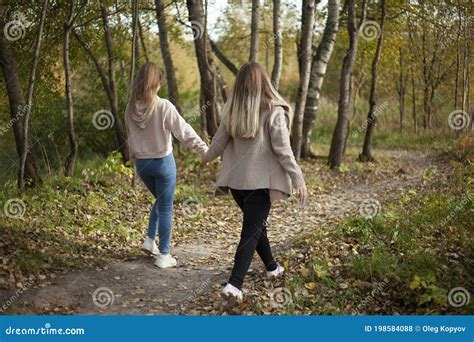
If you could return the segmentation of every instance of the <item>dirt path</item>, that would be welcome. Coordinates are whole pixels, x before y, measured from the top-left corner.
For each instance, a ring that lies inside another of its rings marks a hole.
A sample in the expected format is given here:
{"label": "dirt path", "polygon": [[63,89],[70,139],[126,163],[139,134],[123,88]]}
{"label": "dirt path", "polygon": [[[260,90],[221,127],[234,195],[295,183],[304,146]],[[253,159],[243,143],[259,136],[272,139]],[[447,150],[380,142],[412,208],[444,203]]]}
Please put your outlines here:
{"label": "dirt path", "polygon": [[[139,258],[114,262],[102,268],[71,272],[54,283],[41,288],[31,288],[16,299],[10,308],[12,312],[27,314],[58,313],[123,315],[154,314],[191,314],[199,312],[187,310],[195,298],[213,292],[227,280],[232,262],[233,254],[239,238],[240,214],[232,203],[225,199],[217,199],[210,202],[216,214],[209,218],[205,227],[200,227],[192,239],[174,247],[174,253],[179,261],[179,267],[167,270],[159,269],[153,266],[153,258],[145,255]],[[383,156],[389,159],[386,167],[383,160],[373,172],[361,172],[356,179],[347,178],[343,186],[336,185],[335,177],[342,177],[327,172],[319,177],[319,182],[328,185],[323,189],[318,189],[318,183],[310,186],[313,190],[310,205],[303,208],[293,201],[279,203],[273,208],[269,222],[269,236],[274,246],[276,258],[290,248],[295,238],[301,235],[342,220],[347,214],[359,211],[361,207],[376,200],[383,204],[384,199],[399,188],[409,188],[421,183],[424,171],[433,161],[425,155],[411,151],[384,151]],[[259,260],[255,259],[250,272],[261,272]],[[15,294],[10,293],[3,299],[7,299]],[[369,204],[368,210],[373,210],[374,206]],[[318,172],[318,169],[309,171],[305,172]]]}

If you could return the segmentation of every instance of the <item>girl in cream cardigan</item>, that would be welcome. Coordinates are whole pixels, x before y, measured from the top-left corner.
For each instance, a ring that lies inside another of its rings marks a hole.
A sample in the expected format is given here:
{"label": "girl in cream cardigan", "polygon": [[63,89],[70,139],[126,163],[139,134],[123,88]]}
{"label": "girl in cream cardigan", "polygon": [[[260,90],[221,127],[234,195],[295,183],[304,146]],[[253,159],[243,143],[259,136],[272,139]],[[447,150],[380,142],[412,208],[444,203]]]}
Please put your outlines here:
{"label": "girl in cream cardigan", "polygon": [[[134,161],[139,175],[156,200],[151,209],[147,236],[141,248],[157,256],[155,265],[161,268],[175,267],[178,261],[170,255],[170,244],[172,232],[172,215],[174,194],[176,185],[176,166],[172,151],[172,135],[180,141],[185,147],[193,149],[202,155],[207,151],[207,146],[188,123],[184,120],[170,101],[158,97],[157,93],[163,82],[163,72],[153,63],[147,62],[142,67],[132,86],[125,116],[126,125],[128,133],[128,140],[131,156]],[[159,237],[159,246],[156,246],[155,240],[157,233]]]}
{"label": "girl in cream cardigan", "polygon": [[284,272],[283,267],[277,263],[273,257],[267,234],[267,218],[269,214],[272,200],[290,195],[294,186],[297,190],[301,204],[305,203],[308,195],[301,169],[296,162],[290,146],[289,127],[291,109],[272,85],[263,67],[253,61],[242,66],[237,75],[231,96],[223,109],[223,119],[207,152],[203,157],[204,162],[208,162],[222,155],[222,163],[216,186],[225,191],[229,190],[243,213],[243,220],[241,238],[235,254],[234,266],[229,280],[222,293],[225,298],[240,302],[244,299],[241,287],[256,250],[264,264],[269,278],[277,277]]}

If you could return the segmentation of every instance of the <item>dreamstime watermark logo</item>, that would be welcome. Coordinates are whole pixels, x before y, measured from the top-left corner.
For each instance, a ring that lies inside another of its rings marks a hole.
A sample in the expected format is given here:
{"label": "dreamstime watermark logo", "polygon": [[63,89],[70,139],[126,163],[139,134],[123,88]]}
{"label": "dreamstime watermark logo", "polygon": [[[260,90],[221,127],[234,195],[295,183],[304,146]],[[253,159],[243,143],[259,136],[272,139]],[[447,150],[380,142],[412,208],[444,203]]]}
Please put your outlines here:
{"label": "dreamstime watermark logo", "polygon": [[282,114],[280,115],[276,115],[272,124],[272,127],[276,128],[277,130],[286,129],[284,128],[288,129],[289,125],[289,120],[286,115],[287,114]]}
{"label": "dreamstime watermark logo", "polygon": [[0,312],[3,312],[7,310],[24,292],[26,292],[33,283],[33,282],[29,280],[21,287],[4,303],[0,309]]}
{"label": "dreamstime watermark logo", "polygon": [[270,303],[273,308],[283,308],[287,306],[291,303],[292,303],[292,295],[290,291],[286,288],[282,287],[277,287],[279,288],[276,288],[270,292]]}
{"label": "dreamstime watermark logo", "polygon": [[212,104],[208,99],[205,103],[200,107],[198,112],[191,115],[189,116],[191,117],[187,118],[187,122],[192,125],[199,122],[203,113],[207,112],[206,111]]}
{"label": "dreamstime watermark logo", "polygon": [[26,205],[23,200],[16,198],[15,198],[7,200],[4,206],[4,212],[5,216],[6,216],[13,219],[22,219],[26,211]]}
{"label": "dreamstime watermark logo", "polygon": [[381,33],[381,29],[378,23],[372,20],[369,20],[364,22],[360,28],[359,33],[364,40],[370,41],[379,37]]}
{"label": "dreamstime watermark logo", "polygon": [[5,334],[8,335],[85,335],[85,328],[53,328],[50,323],[45,323],[43,327],[35,328],[31,327],[25,328],[18,328],[10,326],[5,329]]}
{"label": "dreamstime watermark logo", "polygon": [[193,33],[193,40],[201,39],[203,37],[204,33],[204,29],[202,25],[197,21],[190,21],[192,33]]}
{"label": "dreamstime watermark logo", "polygon": [[10,21],[5,24],[4,29],[4,35],[7,40],[12,41],[16,41],[24,37],[26,32],[26,28],[25,23],[26,19],[24,14],[20,12],[15,12],[13,15],[13,20]]}
{"label": "dreamstime watermark logo", "polygon": [[99,130],[105,130],[110,128],[114,125],[115,121],[113,114],[110,111],[106,110],[100,110],[95,113],[94,113],[92,121],[95,128]]}
{"label": "dreamstime watermark logo", "polygon": [[377,119],[381,113],[383,113],[389,103],[390,102],[386,101],[385,102],[375,108],[372,118],[368,118],[365,122],[352,132],[352,137],[355,137],[366,129],[368,125]]}
{"label": "dreamstime watermark logo", "polygon": [[19,105],[18,108],[18,110],[14,118],[10,119],[10,120],[4,127],[0,128],[0,135],[1,135],[9,131],[25,114],[29,109],[31,106],[32,105],[28,104],[24,106]]}
{"label": "dreamstime watermark logo", "polygon": [[104,308],[113,305],[115,297],[113,292],[110,288],[104,287],[98,287],[93,293],[92,298],[94,305],[95,305],[100,308]]}
{"label": "dreamstime watermark logo", "polygon": [[[358,303],[358,307],[362,308],[366,306],[369,302],[370,301],[375,299],[375,297],[379,296],[383,291],[388,284],[387,282],[383,281],[381,282],[376,282],[374,287],[370,293],[370,294],[366,296],[364,300],[363,300]],[[352,310],[354,315],[360,315],[361,313],[358,308],[356,308]]]}
{"label": "dreamstime watermark logo", "polygon": [[265,50],[271,48],[271,47],[273,43],[277,38],[281,38],[282,37],[281,28],[279,31],[273,34],[263,43],[264,49]]}
{"label": "dreamstime watermark logo", "polygon": [[182,204],[181,208],[183,215],[193,218],[199,215],[203,212],[203,208],[202,204],[197,198],[193,197],[192,198],[186,199]]}
{"label": "dreamstime watermark logo", "polygon": [[460,131],[469,126],[471,120],[469,115],[467,112],[460,110],[456,110],[452,112],[451,112],[448,117],[448,123],[451,129],[455,130],[456,131]]}
{"label": "dreamstime watermark logo", "polygon": [[448,294],[448,302],[451,306],[456,307],[460,307],[468,305],[470,301],[470,294],[467,289],[466,289],[462,287],[456,287],[452,289],[451,289]]}
{"label": "dreamstime watermark logo", "polygon": [[473,195],[469,194],[449,213],[449,215],[441,221],[441,227],[443,227],[447,225],[456,215],[459,211],[463,209],[466,205],[468,203],[473,200],[472,199]]}
{"label": "dreamstime watermark logo", "polygon": [[375,199],[369,199],[362,201],[362,202],[359,207],[359,211],[360,215],[367,219],[371,219],[377,215],[380,211],[381,207],[381,205],[379,201]]}
{"label": "dreamstime watermark logo", "polygon": [[[190,294],[185,301],[181,306],[186,308],[189,304],[190,304],[200,295],[208,288],[209,288],[211,284],[209,279],[205,281],[202,284]],[[183,311],[179,308],[178,308],[173,311],[177,315],[181,315]]]}

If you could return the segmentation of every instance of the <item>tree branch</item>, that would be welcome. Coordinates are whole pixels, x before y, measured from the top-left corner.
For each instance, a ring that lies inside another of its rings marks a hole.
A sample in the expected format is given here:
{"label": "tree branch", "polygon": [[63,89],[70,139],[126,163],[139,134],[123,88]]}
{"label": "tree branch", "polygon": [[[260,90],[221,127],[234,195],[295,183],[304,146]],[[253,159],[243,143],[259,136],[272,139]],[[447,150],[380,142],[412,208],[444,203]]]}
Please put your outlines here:
{"label": "tree branch", "polygon": [[235,75],[237,74],[238,70],[237,66],[224,55],[221,50],[217,47],[216,43],[209,38],[210,44],[213,52],[220,61]]}

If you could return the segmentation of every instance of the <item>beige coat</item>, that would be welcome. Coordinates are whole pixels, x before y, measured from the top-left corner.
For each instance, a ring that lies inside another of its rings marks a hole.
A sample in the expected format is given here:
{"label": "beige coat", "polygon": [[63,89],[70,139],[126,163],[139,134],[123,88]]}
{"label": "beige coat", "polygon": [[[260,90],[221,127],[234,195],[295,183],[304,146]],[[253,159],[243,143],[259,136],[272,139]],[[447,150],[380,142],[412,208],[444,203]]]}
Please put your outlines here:
{"label": "beige coat", "polygon": [[221,124],[212,141],[210,148],[204,156],[204,161],[210,161],[222,155],[222,165],[217,181],[217,186],[225,191],[229,188],[242,190],[271,189],[272,200],[280,198],[282,194],[287,196],[291,195],[292,187],[299,188],[305,184],[302,172],[296,162],[290,145],[289,126],[290,117],[288,112],[281,106],[274,106],[272,110],[261,115],[260,122],[260,128],[255,138],[232,138],[226,130],[225,126]]}

